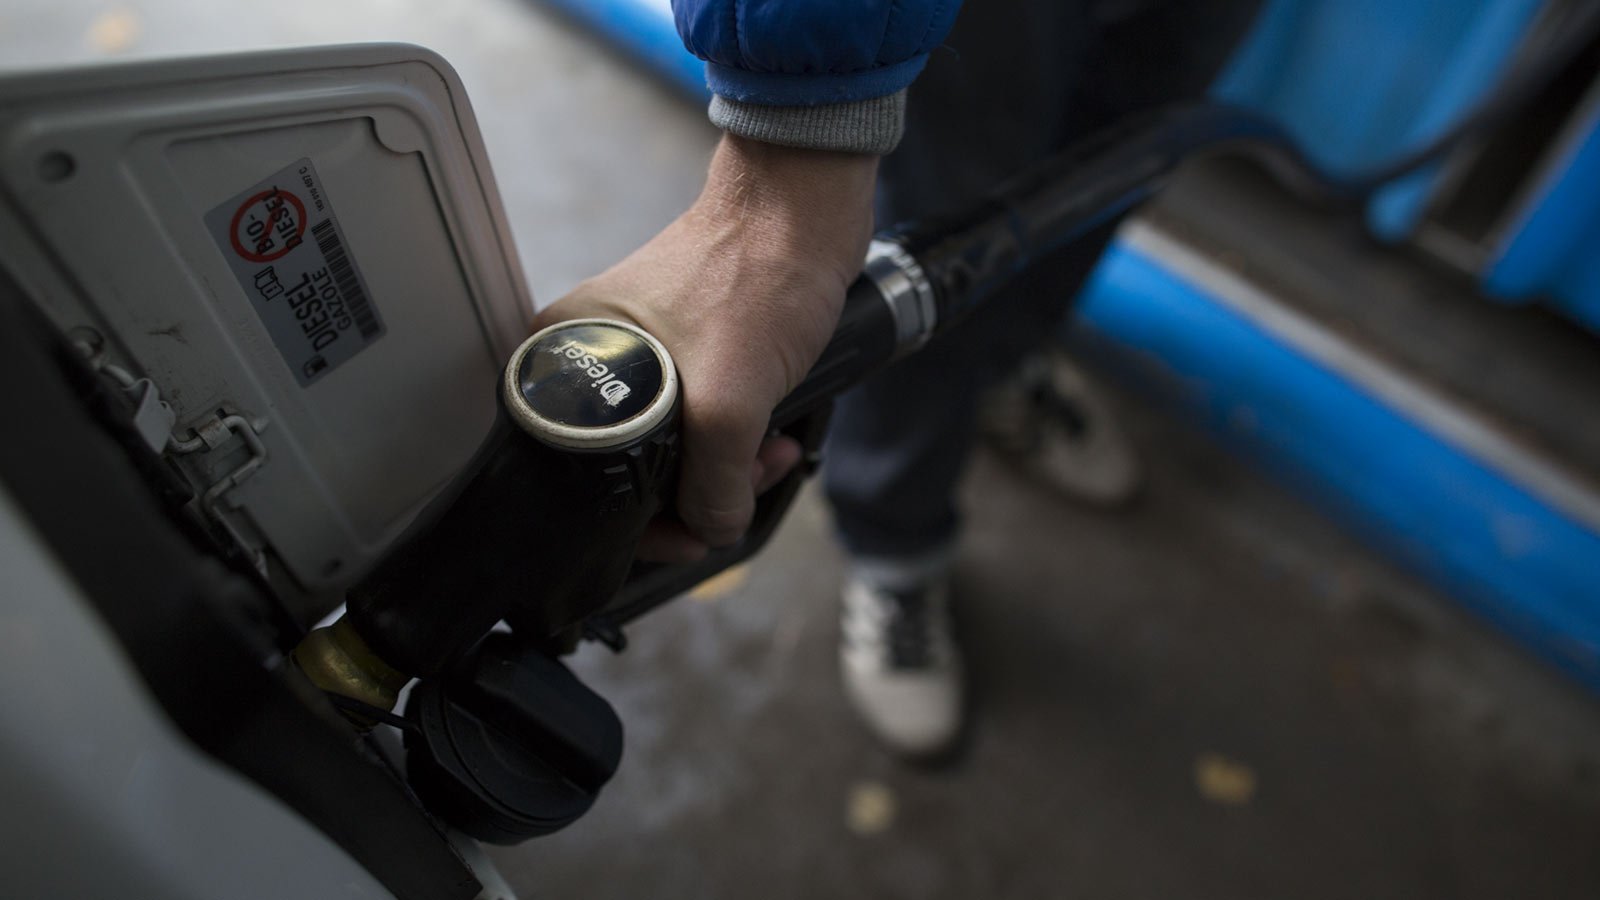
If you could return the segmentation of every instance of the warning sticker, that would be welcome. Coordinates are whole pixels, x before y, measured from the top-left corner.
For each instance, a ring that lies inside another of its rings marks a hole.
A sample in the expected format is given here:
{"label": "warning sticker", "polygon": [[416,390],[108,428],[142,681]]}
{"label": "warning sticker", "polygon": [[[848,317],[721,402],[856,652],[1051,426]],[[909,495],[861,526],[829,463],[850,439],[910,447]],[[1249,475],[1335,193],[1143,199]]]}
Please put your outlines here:
{"label": "warning sticker", "polygon": [[325,188],[309,159],[301,159],[207,213],[205,220],[239,282],[285,360],[303,387],[311,384],[356,355],[384,334],[385,328],[353,258],[349,254]]}

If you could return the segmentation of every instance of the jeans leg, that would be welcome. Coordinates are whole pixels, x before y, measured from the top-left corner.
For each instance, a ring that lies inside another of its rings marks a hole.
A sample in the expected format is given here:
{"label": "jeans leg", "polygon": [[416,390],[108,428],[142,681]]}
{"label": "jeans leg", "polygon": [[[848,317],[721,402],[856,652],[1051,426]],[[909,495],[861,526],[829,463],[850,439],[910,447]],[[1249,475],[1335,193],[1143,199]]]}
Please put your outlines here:
{"label": "jeans leg", "polygon": [[[885,160],[880,185],[880,221],[886,224],[959,208],[996,182],[1133,110],[1202,96],[1259,0],[1221,0],[1203,5],[1159,0],[972,0],[963,10],[948,41],[910,92],[907,131],[900,150]],[[970,321],[840,398],[827,447],[824,485],[844,547],[856,557],[905,558],[935,556],[952,545],[960,526],[954,491],[976,439],[977,411],[982,392],[1006,374],[1009,368],[1050,336],[1115,229],[1110,225],[1043,262],[981,306]]]}

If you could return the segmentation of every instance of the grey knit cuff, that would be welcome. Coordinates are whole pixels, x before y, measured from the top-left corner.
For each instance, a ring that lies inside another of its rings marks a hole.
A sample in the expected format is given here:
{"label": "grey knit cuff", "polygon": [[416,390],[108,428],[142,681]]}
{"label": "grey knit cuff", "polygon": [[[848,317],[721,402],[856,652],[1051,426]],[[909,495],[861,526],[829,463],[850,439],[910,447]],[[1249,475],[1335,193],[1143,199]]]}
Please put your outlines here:
{"label": "grey knit cuff", "polygon": [[857,102],[814,106],[767,106],[745,103],[715,95],[710,103],[709,118],[714,125],[731,133],[764,142],[800,148],[884,155],[895,149],[904,131],[906,90],[889,95]]}

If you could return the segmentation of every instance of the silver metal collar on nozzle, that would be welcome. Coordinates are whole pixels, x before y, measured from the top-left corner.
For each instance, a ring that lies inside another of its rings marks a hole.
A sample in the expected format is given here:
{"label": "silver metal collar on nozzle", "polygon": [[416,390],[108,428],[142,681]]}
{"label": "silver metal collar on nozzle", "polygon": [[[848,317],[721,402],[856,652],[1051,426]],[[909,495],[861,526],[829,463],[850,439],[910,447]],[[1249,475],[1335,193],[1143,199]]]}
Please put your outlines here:
{"label": "silver metal collar on nozzle", "polygon": [[920,265],[902,246],[894,241],[879,238],[871,241],[864,269],[866,275],[874,282],[890,309],[896,328],[896,358],[922,347],[932,336],[937,325],[937,307],[933,288]]}

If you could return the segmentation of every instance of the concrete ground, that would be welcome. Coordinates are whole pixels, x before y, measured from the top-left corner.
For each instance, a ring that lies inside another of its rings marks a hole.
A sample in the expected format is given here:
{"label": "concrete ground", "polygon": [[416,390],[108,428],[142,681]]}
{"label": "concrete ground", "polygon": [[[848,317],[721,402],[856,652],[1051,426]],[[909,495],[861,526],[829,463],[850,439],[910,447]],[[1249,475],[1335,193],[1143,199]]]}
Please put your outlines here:
{"label": "concrete ground", "polygon": [[959,607],[977,687],[977,726],[964,760],[946,771],[897,766],[856,727],[842,701],[835,668],[832,592],[839,565],[821,506],[810,497],[744,582],[708,599],[690,599],[636,625],[627,654],[586,653],[579,670],[618,706],[629,729],[624,768],[593,813],[566,833],[499,855],[513,881],[553,897],[1301,897],[1595,897],[1600,881],[1600,712],[1593,701],[1518,653],[1273,485],[1159,415],[1124,402],[1150,471],[1147,495],[1133,512],[1089,513],[1044,494],[993,458],[981,459],[965,488],[973,526],[960,566]]}
{"label": "concrete ground", "polygon": [[[947,770],[906,769],[882,754],[852,721],[837,687],[833,598],[839,566],[819,503],[807,496],[769,551],[744,573],[638,623],[626,655],[586,649],[576,667],[617,706],[629,730],[624,767],[589,817],[562,834],[495,854],[514,884],[529,897],[1595,897],[1600,888],[1600,706],[1271,483],[1135,398],[1120,397],[1150,474],[1144,501],[1124,514],[1091,513],[1052,498],[991,457],[980,459],[965,489],[972,527],[959,569],[959,607],[977,688],[977,722],[965,757]],[[508,0],[424,4],[413,0],[283,0],[276,4],[11,0],[0,6],[0,67],[348,40],[405,39],[433,46],[456,64],[476,104],[531,285],[545,302],[642,241],[692,199],[713,136],[702,115],[531,2]]]}

